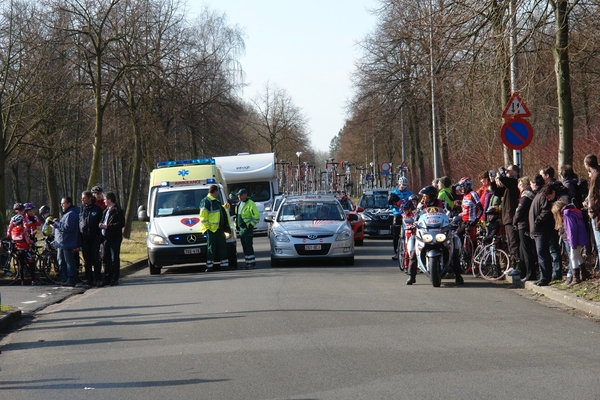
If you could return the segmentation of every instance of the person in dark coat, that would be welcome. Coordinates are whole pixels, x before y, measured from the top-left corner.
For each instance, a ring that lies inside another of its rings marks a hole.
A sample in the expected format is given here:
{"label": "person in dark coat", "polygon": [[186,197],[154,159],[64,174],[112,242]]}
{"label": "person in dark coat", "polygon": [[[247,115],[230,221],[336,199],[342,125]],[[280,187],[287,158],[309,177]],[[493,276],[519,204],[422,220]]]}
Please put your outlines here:
{"label": "person in dark coat", "polygon": [[104,241],[104,249],[103,258],[105,274],[104,283],[113,286],[118,285],[120,276],[120,249],[123,238],[122,230],[125,225],[125,216],[123,211],[117,203],[116,195],[112,192],[107,192],[105,198],[107,207],[103,214],[102,221],[99,226],[102,230]]}
{"label": "person in dark coat", "polygon": [[530,236],[529,221],[529,211],[535,195],[530,185],[529,177],[523,177],[518,180],[518,187],[520,191],[519,203],[515,212],[513,220],[513,224],[517,229],[519,237],[519,244],[520,264],[519,268],[521,281],[531,280],[535,281],[537,276],[534,248],[535,245]]}
{"label": "person in dark coat", "polygon": [[88,285],[94,285],[99,287],[103,285],[102,280],[100,252],[100,245],[102,237],[99,225],[102,220],[103,209],[95,203],[92,192],[86,191],[81,194],[82,204],[80,208],[79,217],[79,230],[81,237],[81,247],[84,259],[85,277],[85,283]]}

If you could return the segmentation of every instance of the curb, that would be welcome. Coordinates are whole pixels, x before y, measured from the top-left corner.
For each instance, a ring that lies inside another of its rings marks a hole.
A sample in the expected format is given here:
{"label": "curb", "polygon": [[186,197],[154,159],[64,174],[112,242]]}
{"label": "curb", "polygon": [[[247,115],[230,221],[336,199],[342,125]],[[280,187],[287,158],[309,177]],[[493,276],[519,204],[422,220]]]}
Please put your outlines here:
{"label": "curb", "polygon": [[[7,307],[12,311],[10,311],[4,315],[0,316],[0,331],[4,330],[7,327],[13,323],[21,319],[22,315],[22,311],[14,306],[6,305],[4,306]],[[128,275],[147,265],[147,259],[139,259],[141,260],[136,260],[124,267],[120,268],[120,273],[121,277]]]}
{"label": "curb", "polygon": [[600,305],[599,303],[583,299],[573,294],[549,286],[539,287],[528,281],[529,282],[525,282],[525,288],[535,293],[541,294],[552,300],[586,313],[586,314],[591,315],[596,317],[600,317]]}

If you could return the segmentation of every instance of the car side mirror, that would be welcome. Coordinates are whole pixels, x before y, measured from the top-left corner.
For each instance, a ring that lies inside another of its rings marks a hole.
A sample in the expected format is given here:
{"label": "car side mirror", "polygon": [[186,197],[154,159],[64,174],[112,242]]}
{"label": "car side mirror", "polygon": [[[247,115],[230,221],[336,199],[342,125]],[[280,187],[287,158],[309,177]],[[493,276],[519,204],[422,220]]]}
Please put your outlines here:
{"label": "car side mirror", "polygon": [[272,223],[273,221],[273,217],[269,215],[268,215],[264,217],[264,221],[268,223]]}
{"label": "car side mirror", "polygon": [[148,217],[146,208],[144,205],[140,205],[138,208],[137,213],[138,211],[138,220],[147,222],[149,221],[149,217]]}
{"label": "car side mirror", "polygon": [[357,210],[357,212],[364,212],[364,207],[358,207]]}
{"label": "car side mirror", "polygon": [[357,221],[359,220],[359,216],[356,214],[348,214],[348,220],[351,221]]}

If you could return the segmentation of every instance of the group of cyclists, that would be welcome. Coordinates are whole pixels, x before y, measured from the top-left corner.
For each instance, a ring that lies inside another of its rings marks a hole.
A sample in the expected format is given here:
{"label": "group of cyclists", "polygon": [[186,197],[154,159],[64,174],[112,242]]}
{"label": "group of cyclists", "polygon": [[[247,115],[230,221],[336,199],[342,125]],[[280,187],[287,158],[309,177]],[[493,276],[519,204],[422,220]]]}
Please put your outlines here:
{"label": "group of cyclists", "polygon": [[[5,238],[12,241],[19,266],[17,271],[22,285],[25,285],[25,273],[31,278],[31,285],[42,285],[40,278],[36,273],[36,258],[34,253],[40,231],[45,242],[51,247],[54,239],[54,223],[58,220],[51,213],[50,207],[42,205],[37,211],[31,202],[25,203],[15,203],[12,209],[14,214],[10,219]],[[94,214],[96,218],[95,223],[99,239],[100,231],[97,224],[101,221],[103,212],[106,207],[102,189],[97,185],[92,189],[93,201],[93,206],[96,207]],[[10,266],[10,261],[5,254],[0,254],[1,264],[5,277],[13,276]],[[96,271],[99,271],[100,249],[98,238],[98,246],[94,248],[94,259],[91,263]],[[91,265],[86,265],[86,279],[91,281]],[[83,203],[82,208],[87,209],[91,205]],[[80,230],[83,225],[80,221]]]}
{"label": "group of cyclists", "polygon": [[[408,179],[404,176],[399,178],[397,188],[391,192],[389,202],[393,212],[392,228],[394,248],[394,260],[398,259],[398,246],[400,235],[404,235],[400,242],[406,243],[409,255],[407,272],[410,276],[405,284],[412,285],[416,280],[417,265],[414,244],[415,224],[421,214],[429,207],[436,207],[443,210],[456,225],[455,234],[459,236],[463,245],[460,251],[472,253],[478,237],[502,238],[498,245],[503,247],[509,256],[510,266],[505,273],[510,276],[518,276],[522,281],[530,280],[539,286],[547,286],[551,280],[562,279],[562,253],[570,257],[566,283],[572,285],[582,282],[584,272],[582,255],[591,231],[584,204],[584,200],[588,193],[569,165],[561,167],[559,180],[555,179],[555,170],[549,166],[544,167],[531,179],[519,176],[519,166],[512,165],[494,170],[485,171],[478,176],[481,186],[474,190],[472,177],[464,177],[454,184],[448,176],[437,179],[414,195],[408,188]],[[457,286],[463,284],[462,271],[459,259],[454,260],[454,273]],[[470,248],[464,248],[466,234],[469,238]]]}
{"label": "group of cyclists", "polygon": [[[38,231],[40,227],[44,237],[52,237],[52,218],[50,215],[50,208],[44,205],[39,208],[37,216],[34,205],[28,202],[26,203],[14,203],[13,208],[14,215],[11,218],[5,236],[14,242],[17,256],[19,263],[23,266],[27,266],[29,274],[32,278],[32,285],[40,285],[41,282],[35,273],[35,260],[32,253],[32,248],[37,240]],[[2,262],[4,272],[6,277],[12,275],[7,262]],[[22,285],[24,282],[24,270],[20,268],[21,279]]]}

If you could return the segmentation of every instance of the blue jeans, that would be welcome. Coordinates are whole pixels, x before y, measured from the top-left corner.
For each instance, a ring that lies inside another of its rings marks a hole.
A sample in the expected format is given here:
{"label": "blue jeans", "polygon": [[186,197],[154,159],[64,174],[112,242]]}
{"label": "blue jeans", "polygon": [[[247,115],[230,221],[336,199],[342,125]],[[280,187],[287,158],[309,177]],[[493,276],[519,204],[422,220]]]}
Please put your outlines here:
{"label": "blue jeans", "polygon": [[[600,231],[596,230],[596,225],[594,220],[590,218],[591,225],[595,240],[596,249],[598,253],[599,255],[600,253]],[[596,270],[600,272],[600,268],[597,266],[599,265],[597,262],[596,266]],[[599,257],[599,262],[600,260],[600,255]]]}
{"label": "blue jeans", "polygon": [[536,234],[532,235],[532,239],[535,241],[536,249],[538,257],[538,261],[540,272],[540,281],[545,283],[549,283],[552,278],[552,263],[551,259],[549,246],[550,242],[550,236],[547,232],[543,234]]}
{"label": "blue jeans", "polygon": [[69,249],[57,248],[57,257],[60,273],[61,282],[69,282],[75,284],[76,280],[76,269],[74,253],[74,249]]}
{"label": "blue jeans", "polygon": [[549,236],[550,241],[549,246],[552,262],[552,276],[557,279],[562,279],[562,262],[561,253],[559,245],[559,238],[557,230],[552,229]]}

